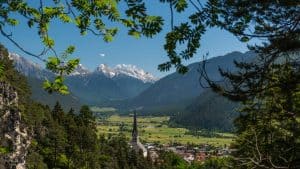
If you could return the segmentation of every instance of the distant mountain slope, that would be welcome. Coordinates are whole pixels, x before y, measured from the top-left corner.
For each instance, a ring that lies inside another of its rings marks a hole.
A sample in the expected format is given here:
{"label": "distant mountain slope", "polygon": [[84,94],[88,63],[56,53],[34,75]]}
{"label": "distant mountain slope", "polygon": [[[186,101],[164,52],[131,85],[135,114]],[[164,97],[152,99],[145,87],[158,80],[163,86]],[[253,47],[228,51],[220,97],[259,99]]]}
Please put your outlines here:
{"label": "distant mountain slope", "polygon": [[[177,73],[173,73],[159,80],[151,86],[146,90],[136,97],[127,102],[124,107],[135,108],[142,107],[144,112],[149,113],[159,112],[164,113],[174,113],[182,110],[205,90],[200,86],[199,79],[200,75],[198,71],[199,67],[203,62],[199,62],[188,65],[189,72],[183,75]],[[209,59],[206,66],[208,75],[212,80],[220,80],[221,78],[218,69],[220,67],[224,69],[232,71],[236,70],[233,61],[235,60],[239,61],[253,59],[254,57],[253,52],[248,52],[244,53],[238,52],[233,52],[222,56],[216,57]],[[205,80],[201,81],[205,84]]]}
{"label": "distant mountain slope", "polygon": [[71,108],[72,108],[79,111],[81,106],[83,105],[83,104],[80,99],[72,94],[72,93],[68,95],[61,95],[56,93],[50,94],[48,93],[42,88],[43,80],[31,77],[27,77],[28,83],[30,85],[32,93],[31,98],[36,101],[41,103],[46,104],[50,106],[54,106],[57,101],[60,102],[60,103],[65,110],[66,111],[67,111]]}
{"label": "distant mountain slope", "polygon": [[208,129],[215,129],[225,131],[233,131],[233,119],[238,115],[237,110],[239,103],[231,101],[217,94],[210,90],[206,90],[200,94],[196,99],[181,112],[177,114],[171,118],[171,122],[187,127],[191,128]]}
{"label": "distant mountain slope", "polygon": [[53,74],[50,72],[44,69],[39,65],[28,60],[23,57],[19,56],[18,54],[10,53],[9,56],[14,62],[15,68],[24,75],[28,77],[32,77],[34,78],[41,79],[53,77]]}
{"label": "distant mountain slope", "polygon": [[151,85],[151,83],[145,83],[142,81],[132,77],[123,75],[119,75],[112,78],[108,77],[103,74],[98,72],[94,72],[83,76],[73,76],[67,77],[66,82],[73,93],[81,99],[85,103],[97,105],[101,105],[110,101],[121,100],[133,97],[137,95]]}

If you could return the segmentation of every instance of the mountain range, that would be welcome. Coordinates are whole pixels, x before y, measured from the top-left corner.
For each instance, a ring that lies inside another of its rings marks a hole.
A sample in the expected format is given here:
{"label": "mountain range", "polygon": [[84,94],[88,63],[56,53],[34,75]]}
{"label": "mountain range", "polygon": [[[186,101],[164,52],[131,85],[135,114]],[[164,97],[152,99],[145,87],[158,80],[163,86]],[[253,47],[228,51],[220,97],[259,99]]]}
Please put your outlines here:
{"label": "mountain range", "polygon": [[[204,86],[208,86],[205,80],[200,78],[199,68],[203,68],[202,67],[203,62],[199,62],[188,65],[189,71],[185,74],[173,73],[162,78],[156,82],[136,97],[129,99],[124,107],[128,107],[135,108],[133,107],[141,108],[147,112],[160,112],[163,114],[171,113],[175,113],[184,109],[198,97],[202,93],[207,90],[200,85],[200,81]],[[234,60],[239,61],[247,61],[253,59],[254,53],[252,52],[240,53],[242,52],[234,52],[221,56],[212,58],[206,61],[206,71],[209,78],[214,81],[221,81],[223,80],[219,72],[219,68],[230,71],[236,71],[236,68],[234,64]]]}
{"label": "mountain range", "polygon": [[[203,62],[199,62],[188,65],[189,70],[186,74],[172,73],[160,79],[156,78],[152,75],[133,65],[119,64],[112,68],[104,64],[99,65],[94,71],[90,71],[82,65],[79,65],[73,73],[66,77],[66,83],[71,91],[71,95],[63,96],[57,94],[51,95],[47,94],[41,87],[43,80],[54,78],[53,74],[40,66],[29,61],[15,54],[10,54],[10,56],[15,62],[16,69],[28,77],[28,81],[32,88],[32,98],[46,104],[52,105],[57,101],[61,102],[67,108],[72,107],[76,109],[80,105],[84,104],[102,107],[113,107],[119,109],[119,112],[127,112],[137,108],[142,114],[149,115],[161,114],[172,116],[171,120],[175,123],[186,126],[204,128],[215,128],[225,130],[232,128],[232,120],[235,116],[238,103],[234,103],[214,93],[208,89],[203,88],[200,83],[206,85],[206,81],[200,78],[199,68],[202,67]],[[254,59],[255,54],[252,52],[232,52],[225,55],[211,58],[206,61],[206,71],[211,80],[219,81],[223,80],[219,73],[218,69],[221,68],[230,71],[236,71],[234,61],[250,61]],[[210,105],[220,105],[218,107]]]}
{"label": "mountain range", "polygon": [[32,98],[45,104],[53,105],[56,101],[56,100],[62,102],[65,107],[77,107],[76,105],[84,104],[100,106],[111,101],[122,100],[134,97],[146,89],[157,80],[154,76],[135,66],[131,65],[120,64],[113,68],[103,64],[99,65],[93,72],[89,70],[80,64],[73,73],[66,77],[66,83],[72,93],[66,96],[62,96],[57,94],[50,95],[42,89],[42,84],[45,79],[52,79],[55,75],[51,72],[32,62],[16,54],[11,53],[9,58],[13,59],[16,69],[27,77],[32,90]]}

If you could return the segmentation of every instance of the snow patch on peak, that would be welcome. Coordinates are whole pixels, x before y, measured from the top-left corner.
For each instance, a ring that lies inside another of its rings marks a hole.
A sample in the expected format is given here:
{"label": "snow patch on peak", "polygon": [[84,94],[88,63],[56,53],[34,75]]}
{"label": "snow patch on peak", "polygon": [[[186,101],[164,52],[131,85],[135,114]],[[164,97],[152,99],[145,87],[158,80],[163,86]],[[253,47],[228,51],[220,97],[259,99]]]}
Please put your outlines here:
{"label": "snow patch on peak", "polygon": [[116,64],[115,71],[119,74],[123,74],[142,80],[144,82],[155,82],[157,79],[151,74],[147,72],[146,72],[142,69],[141,69],[134,65],[118,64],[117,66]]}
{"label": "snow patch on peak", "polygon": [[16,65],[21,66],[30,66],[40,70],[43,68],[38,64],[33,62],[26,59],[15,53],[9,53],[8,58],[14,61]]}
{"label": "snow patch on peak", "polygon": [[81,64],[80,63],[70,75],[84,75],[90,73],[90,71]]}
{"label": "snow patch on peak", "polygon": [[[123,75],[135,78],[140,80],[144,82],[145,83],[149,82],[152,83],[158,80],[157,78],[156,78],[151,74],[136,66],[137,65],[125,64],[119,64],[112,68],[105,64],[101,64],[96,68],[95,73],[100,73],[110,78],[112,78],[116,77],[120,75]],[[38,64],[28,60],[14,53],[9,53],[9,58],[15,62],[15,65],[18,70],[24,74],[28,76],[30,75],[40,77],[40,78],[49,76],[51,73],[43,68]],[[81,64],[80,63],[70,75],[71,76],[78,76],[82,75],[83,76],[92,73],[92,72]]]}
{"label": "snow patch on peak", "polygon": [[151,74],[147,72],[146,72],[142,69],[141,69],[134,65],[119,64],[112,68],[107,65],[103,64],[100,64],[96,70],[97,71],[102,73],[107,76],[111,78],[120,75],[125,75],[141,80],[146,83],[147,82],[154,82],[158,79]]}
{"label": "snow patch on peak", "polygon": [[100,72],[109,77],[110,77],[110,78],[115,76],[116,75],[114,69],[110,68],[108,65],[104,64],[100,64],[97,68],[96,71],[99,72]]}

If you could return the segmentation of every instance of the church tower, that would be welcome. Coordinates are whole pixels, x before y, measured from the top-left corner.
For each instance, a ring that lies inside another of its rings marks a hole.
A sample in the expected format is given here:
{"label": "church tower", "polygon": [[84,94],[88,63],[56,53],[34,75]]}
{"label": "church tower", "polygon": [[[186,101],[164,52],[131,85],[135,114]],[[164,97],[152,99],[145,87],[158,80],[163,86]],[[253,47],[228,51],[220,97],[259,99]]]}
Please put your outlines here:
{"label": "church tower", "polygon": [[138,134],[137,119],[136,111],[134,111],[133,122],[132,137],[131,143],[130,143],[132,148],[137,152],[143,151],[142,152],[144,157],[148,156],[147,155],[147,149],[140,143]]}
{"label": "church tower", "polygon": [[134,111],[133,122],[132,138],[132,139],[133,140],[130,142],[135,143],[139,142],[138,134],[137,123],[136,111]]}

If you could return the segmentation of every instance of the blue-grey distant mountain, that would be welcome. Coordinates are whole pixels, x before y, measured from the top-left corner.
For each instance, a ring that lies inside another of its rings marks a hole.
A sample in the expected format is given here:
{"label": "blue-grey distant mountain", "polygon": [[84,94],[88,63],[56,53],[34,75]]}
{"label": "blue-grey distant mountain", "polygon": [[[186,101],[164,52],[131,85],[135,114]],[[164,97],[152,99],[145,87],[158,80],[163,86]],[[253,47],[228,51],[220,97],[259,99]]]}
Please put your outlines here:
{"label": "blue-grey distant mountain", "polygon": [[[194,100],[204,91],[199,82],[200,74],[198,71],[201,66],[202,62],[194,63],[188,66],[189,70],[186,74],[173,73],[159,80],[151,86],[146,90],[136,97],[127,102],[124,107],[128,107],[131,109],[136,107],[143,108],[144,113],[175,113],[184,110],[186,106],[190,104]],[[253,52],[240,53],[242,52],[233,52],[222,56],[212,58],[207,61],[206,70],[208,75],[212,80],[216,80],[220,81],[222,78],[219,73],[218,68],[222,68],[226,70],[232,71],[236,70],[233,60],[241,61],[253,60],[254,56]],[[204,79],[201,80],[204,85],[206,83]],[[204,97],[205,100],[205,96],[201,96]]]}
{"label": "blue-grey distant mountain", "polygon": [[53,74],[50,72],[44,69],[39,65],[28,60],[23,57],[19,56],[18,54],[10,53],[9,56],[13,61],[14,59],[14,64],[16,69],[24,75],[28,77],[33,77],[39,79],[41,79],[53,77]]}
{"label": "blue-grey distant mountain", "polygon": [[36,101],[45,104],[52,106],[54,105],[56,101],[59,101],[63,106],[66,110],[70,109],[71,107],[78,110],[80,108],[81,104],[80,99],[75,96],[71,93],[70,95],[62,96],[64,95],[54,94],[48,94],[42,87],[43,81],[46,79],[50,79],[54,77],[54,75],[50,72],[44,69],[40,66],[16,54],[11,53],[9,56],[13,61],[14,59],[15,68],[20,72],[26,76],[29,84],[31,88],[31,94],[32,92],[31,98]]}
{"label": "blue-grey distant mountain", "polygon": [[156,78],[143,70],[131,65],[118,65],[114,68],[111,68],[106,65],[101,64],[96,70],[92,72],[80,65],[76,69],[71,75],[66,77],[66,83],[71,91],[71,95],[65,96],[61,96],[56,94],[52,95],[47,94],[42,88],[42,83],[44,79],[50,79],[54,77],[54,74],[44,69],[38,65],[16,54],[10,54],[10,57],[14,60],[16,69],[27,77],[32,88],[32,98],[41,102],[52,105],[56,100],[64,102],[62,104],[66,103],[65,98],[69,103],[66,105],[71,106],[83,104],[94,105],[102,105],[112,101],[128,99],[136,96],[146,89],[157,80]]}
{"label": "blue-grey distant mountain", "polygon": [[117,65],[116,67],[112,68],[106,65],[100,64],[94,72],[76,73],[66,78],[66,82],[73,93],[80,98],[83,102],[99,106],[104,105],[109,102],[114,101],[118,101],[135,97],[150,86],[156,80],[155,77],[141,69],[137,68],[136,66],[130,65]]}

